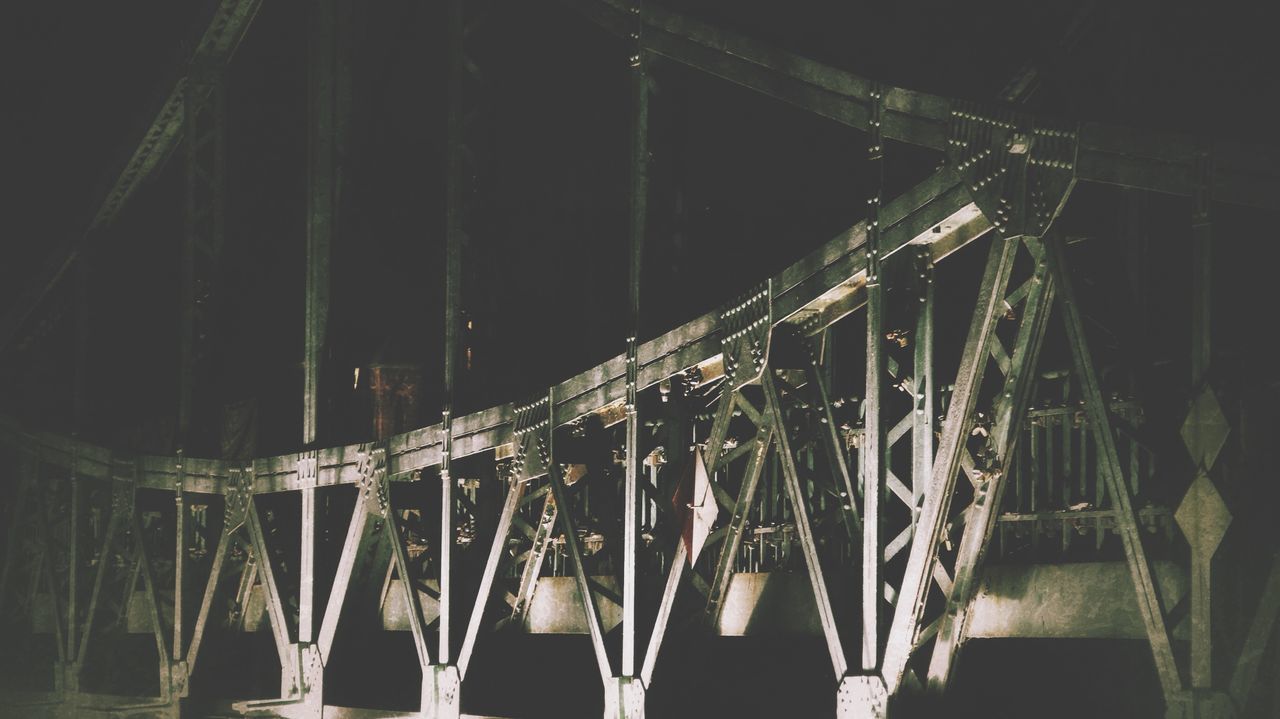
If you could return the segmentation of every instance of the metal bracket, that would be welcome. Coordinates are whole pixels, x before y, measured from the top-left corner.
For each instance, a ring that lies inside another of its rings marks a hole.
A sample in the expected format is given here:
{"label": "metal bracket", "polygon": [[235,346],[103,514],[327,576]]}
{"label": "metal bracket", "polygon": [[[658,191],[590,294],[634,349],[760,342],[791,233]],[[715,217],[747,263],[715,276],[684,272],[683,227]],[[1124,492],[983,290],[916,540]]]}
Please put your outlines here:
{"label": "metal bracket", "polygon": [[296,468],[298,480],[298,489],[309,489],[317,486],[318,468],[318,455],[314,452],[302,454],[297,462]]}
{"label": "metal bracket", "polygon": [[244,526],[252,504],[253,467],[251,463],[247,468],[231,468],[227,480],[224,504],[224,537]]}
{"label": "metal bracket", "polygon": [[1045,124],[1029,115],[1009,109],[992,110],[976,104],[958,104],[951,112],[951,124],[947,150],[948,161],[958,170],[968,186],[974,201],[1002,235],[1008,237],[1022,235],[1042,236],[1061,210],[1073,186],[1079,135],[1077,126],[1069,124]]}
{"label": "metal bracket", "polygon": [[773,319],[772,314],[772,288],[770,279],[752,291],[739,297],[720,312],[719,325],[725,372],[728,383],[723,391],[729,392],[759,379],[767,360]]}
{"label": "metal bracket", "polygon": [[[550,399],[546,394],[542,394],[524,403],[516,405],[515,410],[516,415],[513,424],[513,435],[516,441],[516,452],[513,462],[512,473],[516,481],[524,481],[545,474],[549,465],[549,455],[547,437],[550,431]],[[530,461],[532,455],[538,459]]]}
{"label": "metal bracket", "polygon": [[378,516],[388,515],[390,508],[390,500],[386,480],[386,447],[364,445],[359,451],[356,470],[360,478],[357,485],[367,513]]}

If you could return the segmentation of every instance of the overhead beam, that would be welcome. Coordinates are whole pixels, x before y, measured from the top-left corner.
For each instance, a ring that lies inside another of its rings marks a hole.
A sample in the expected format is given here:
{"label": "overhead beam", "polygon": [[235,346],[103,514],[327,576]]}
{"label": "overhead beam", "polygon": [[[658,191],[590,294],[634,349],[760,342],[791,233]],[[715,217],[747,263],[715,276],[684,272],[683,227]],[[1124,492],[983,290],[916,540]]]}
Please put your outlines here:
{"label": "overhead beam", "polygon": [[0,323],[0,352],[7,350],[31,315],[75,263],[97,230],[111,224],[139,186],[156,172],[181,139],[185,118],[184,106],[188,83],[188,69],[196,65],[215,66],[225,65],[234,54],[258,10],[261,0],[218,0],[209,13],[207,22],[189,58],[179,65],[179,76],[166,79],[158,108],[136,142],[120,170],[112,177],[85,233],[50,254],[50,259]]}
{"label": "overhead beam", "polygon": [[[872,80],[651,4],[644,7],[644,45],[646,50],[862,131],[868,129]],[[1075,174],[1083,180],[1190,197],[1196,189],[1195,154],[1204,141],[1188,134],[1137,130],[1100,122],[1084,122],[1079,125],[1080,141]],[[1209,143],[1215,162],[1212,196],[1216,201],[1273,209],[1280,208],[1280,148],[1220,140]],[[884,86],[884,137],[937,150],[945,150],[951,113],[962,105],[959,100],[903,88]],[[624,34],[627,20],[622,0],[560,0],[610,32]],[[1006,109],[1015,116],[1059,126],[1062,121],[1033,116],[1014,106],[992,103],[992,108]]]}
{"label": "overhead beam", "polygon": [[[775,321],[800,325],[814,333],[860,308],[864,304],[866,221],[856,223],[772,277]],[[909,246],[925,246],[935,262],[986,234],[992,227],[970,198],[968,191],[950,168],[944,167],[881,208],[880,256],[883,260]],[[714,310],[642,344],[638,347],[638,388],[643,389],[722,354]],[[625,355],[620,355],[555,385],[556,415],[564,423],[622,401],[625,396]],[[104,476],[110,453],[104,448],[59,435],[24,431],[15,421],[0,416],[0,440],[18,441],[37,452],[43,461],[67,468],[76,457],[81,475]],[[453,458],[473,455],[511,443],[514,404],[508,403],[453,419]],[[417,470],[440,465],[443,437],[440,423],[391,437],[388,442],[388,474],[393,480],[409,478]],[[255,462],[254,493],[300,489],[298,470],[299,453],[259,459]],[[356,460],[358,445],[317,450],[316,486],[358,483]],[[229,468],[224,462],[185,457],[184,468],[188,491],[222,493]],[[174,458],[142,457],[139,463],[138,487],[170,490],[174,477]]]}

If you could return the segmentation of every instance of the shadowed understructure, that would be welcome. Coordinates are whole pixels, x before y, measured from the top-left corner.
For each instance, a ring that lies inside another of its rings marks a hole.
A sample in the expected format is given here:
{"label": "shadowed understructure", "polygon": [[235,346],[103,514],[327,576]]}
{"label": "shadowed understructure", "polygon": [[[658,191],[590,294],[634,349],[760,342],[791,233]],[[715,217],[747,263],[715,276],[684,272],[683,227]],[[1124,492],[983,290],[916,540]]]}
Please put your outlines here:
{"label": "shadowed understructure", "polygon": [[[0,490],[6,518],[0,593],[0,717],[338,717],[1067,716],[1266,717],[1280,712],[1280,552],[1275,527],[1277,337],[1262,317],[1280,186],[1280,148],[1249,139],[1258,125],[1223,121],[1221,98],[1192,99],[1181,122],[1168,122],[1169,43],[1145,14],[1093,4],[1040,11],[864,8],[766,9],[646,0],[559,0],[535,3],[208,0],[154,15],[151,36],[183,37],[134,139],[97,195],[68,182],[72,205],[94,197],[89,219],[65,218],[42,266],[27,248],[0,299]],[[1231,85],[1202,62],[1187,78]],[[155,38],[132,51],[158,63]],[[40,211],[15,210],[12,233]],[[1110,71],[1110,97],[1089,84]],[[22,14],[32,29],[55,15]]]}

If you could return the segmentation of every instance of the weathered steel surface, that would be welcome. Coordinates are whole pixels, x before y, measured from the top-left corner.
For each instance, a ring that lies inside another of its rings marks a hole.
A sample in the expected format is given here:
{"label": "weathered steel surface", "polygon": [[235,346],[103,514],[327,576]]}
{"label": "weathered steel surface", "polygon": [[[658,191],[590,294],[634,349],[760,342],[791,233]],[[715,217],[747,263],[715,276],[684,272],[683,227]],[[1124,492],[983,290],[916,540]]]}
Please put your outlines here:
{"label": "weathered steel surface", "polygon": [[[966,635],[972,639],[1017,638],[1068,639],[1146,639],[1146,629],[1139,611],[1132,581],[1123,562],[1093,562],[1062,564],[1001,565],[989,566],[973,602]],[[1175,604],[1188,594],[1188,579],[1184,570],[1172,562],[1153,562],[1154,573],[1162,596],[1169,605]],[[1187,637],[1185,621],[1175,631],[1175,638]]]}

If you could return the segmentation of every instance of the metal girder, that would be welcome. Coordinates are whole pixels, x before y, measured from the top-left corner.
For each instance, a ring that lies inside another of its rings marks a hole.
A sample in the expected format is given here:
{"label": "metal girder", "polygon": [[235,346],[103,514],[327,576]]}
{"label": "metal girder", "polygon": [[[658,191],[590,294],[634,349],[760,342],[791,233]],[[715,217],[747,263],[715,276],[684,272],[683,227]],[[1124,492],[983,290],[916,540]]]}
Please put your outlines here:
{"label": "metal girder", "polygon": [[988,358],[987,346],[995,330],[1020,239],[994,238],[979,289],[976,305],[935,459],[930,485],[926,492],[897,602],[882,662],[882,671],[889,694],[895,694],[903,681],[909,659],[919,639],[921,617],[936,565],[939,545],[943,541],[961,458]]}
{"label": "metal girder", "polygon": [[916,319],[912,385],[913,403],[911,435],[912,439],[912,487],[911,528],[913,532],[925,489],[931,475],[933,462],[935,417],[934,400],[937,394],[933,367],[934,347],[934,333],[933,318],[934,310],[933,261],[927,249],[917,249],[915,259],[917,279],[920,284]]}
{"label": "metal girder", "polygon": [[[861,307],[865,265],[864,246],[867,224],[861,221],[772,277],[774,322],[797,323],[813,333]],[[881,208],[881,258],[885,259],[911,244],[926,246],[935,262],[986,233],[991,228],[954,172],[945,167]],[[643,389],[721,355],[714,312],[695,319],[652,340],[639,344],[639,387]],[[625,356],[619,356],[556,385],[556,416],[570,421],[625,399]],[[66,467],[78,456],[83,475],[105,476],[107,449],[50,433],[25,433],[11,420],[0,417],[0,437],[19,438],[49,464]],[[509,403],[453,419],[454,458],[475,454],[511,443],[516,408]],[[394,480],[440,463],[442,428],[437,424],[394,436],[388,440],[388,471]],[[297,471],[300,453],[255,460],[255,494],[293,490],[302,486]],[[355,445],[317,450],[317,486],[359,481],[352,458],[358,449]],[[222,461],[185,457],[184,464],[189,491],[223,493],[229,465]],[[141,457],[139,488],[171,489],[174,458]]]}
{"label": "metal girder", "polygon": [[1010,471],[1013,454],[1023,426],[1054,292],[1043,251],[1038,240],[1023,238],[1036,260],[1031,287],[1020,310],[1021,320],[997,405],[995,423],[988,440],[994,449],[995,462],[988,470],[983,471],[967,513],[963,532],[955,562],[954,580],[933,649],[926,684],[928,691],[942,692],[947,687],[957,655],[964,640],[968,618],[1002,501],[1006,474]]}
{"label": "metal girder", "polygon": [[823,631],[836,679],[844,677],[848,669],[848,663],[839,634],[825,578],[817,552],[817,545],[810,522],[805,497],[787,432],[780,395],[774,382],[771,369],[766,369],[761,381],[765,394],[767,411],[772,415],[778,454],[782,464],[785,489],[792,503],[795,525]]}
{"label": "metal girder", "polygon": [[[870,105],[873,82],[865,78],[653,5],[644,8],[644,49],[857,129],[867,129],[872,112]],[[1103,123],[1087,122],[1079,125],[1078,152],[1072,168],[1079,179],[1186,196],[1195,192],[1194,170],[1197,139],[1188,134],[1141,132]],[[1276,149],[1223,140],[1214,142],[1211,151],[1216,160],[1212,182],[1213,200],[1276,209],[1280,188]],[[963,102],[919,91],[885,86],[884,137],[937,150],[948,149],[948,126],[954,114],[964,111]],[[623,34],[626,21],[623,0],[560,0],[610,32]],[[1029,126],[1057,126],[1059,122],[1024,114]]]}
{"label": "metal girder", "polygon": [[[295,647],[292,641],[293,628],[284,610],[284,604],[275,575],[275,569],[257,507],[249,497],[244,523],[254,555],[257,559],[257,570],[264,589],[265,606],[281,666],[282,695],[286,696],[297,693],[302,686],[301,672],[296,659]],[[285,686],[290,687],[290,691],[285,691]]]}
{"label": "metal girder", "polygon": [[282,696],[289,696],[298,681],[289,636],[290,631],[283,610],[283,604],[256,508],[250,490],[253,471],[251,467],[234,472],[233,491],[228,493],[225,503],[223,527],[206,582],[200,605],[194,620],[192,635],[183,655],[173,654],[174,661],[184,661],[186,678],[194,675],[201,646],[206,633],[232,545],[240,545],[245,551],[245,559],[238,582],[235,604],[242,618],[248,595],[256,580],[262,587],[265,609],[281,666]]}
{"label": "metal girder", "polygon": [[[112,181],[85,233],[51,255],[49,263],[36,277],[0,323],[0,352],[6,351],[26,321],[82,254],[97,230],[110,224],[138,187],[162,165],[182,135],[184,127],[184,104],[188,86],[187,67],[182,67],[180,76],[166,81],[167,89],[151,121],[143,131],[124,165]],[[256,14],[261,0],[217,0],[212,6],[207,22],[186,66],[199,64],[225,66],[234,53]]]}
{"label": "metal girder", "polygon": [[[134,493],[135,485],[126,477],[116,476],[113,471],[109,516],[97,556],[104,558],[110,556],[117,541],[124,527],[131,525],[134,512]],[[99,561],[82,629],[73,666],[78,678],[79,668],[84,666],[93,633],[93,628],[97,612],[101,603],[104,581],[111,562]]]}
{"label": "metal girder", "polygon": [[544,558],[551,539],[551,534],[554,528],[558,513],[558,505],[553,494],[548,493],[546,497],[536,526],[522,571],[520,583],[516,595],[516,602],[511,614],[512,621],[522,622],[528,610],[541,573]]}
{"label": "metal girder", "polygon": [[160,690],[162,698],[167,698],[173,688],[169,679],[171,669],[168,638],[165,634],[164,625],[160,617],[159,596],[150,560],[142,535],[142,528],[136,512],[132,519],[132,532],[138,564],[141,570],[149,612],[149,618],[155,638],[160,676]]}
{"label": "metal girder", "polygon": [[819,355],[810,347],[810,364],[807,370],[809,382],[814,389],[820,436],[818,441],[827,457],[828,464],[835,472],[836,490],[839,495],[841,516],[850,541],[855,542],[862,532],[862,520],[856,508],[856,493],[853,476],[850,472],[843,443],[832,412],[827,382],[819,362]]}
{"label": "metal girder", "polygon": [[[607,683],[613,674],[604,641],[604,636],[599,612],[592,589],[584,571],[580,546],[562,478],[555,462],[554,451],[554,429],[549,428],[548,475],[556,505],[563,509],[558,513],[559,521],[586,617],[592,644],[602,682]],[[548,405],[554,407],[554,395],[548,395]],[[550,427],[554,427],[554,412],[549,418]]]}
{"label": "metal girder", "polygon": [[1164,616],[1131,502],[1130,494],[1119,460],[1107,407],[1099,385],[1065,258],[1063,244],[1059,238],[1050,238],[1044,245],[1072,353],[1073,366],[1081,386],[1088,421],[1094,437],[1099,467],[1109,490],[1115,510],[1116,526],[1121,538],[1160,682],[1167,702],[1171,703],[1181,690],[1181,680],[1174,658]]}
{"label": "metal girder", "polygon": [[645,52],[642,43],[642,0],[630,0],[633,19],[629,40],[629,86],[631,98],[629,176],[628,181],[629,223],[628,310],[629,320],[626,344],[626,423],[624,495],[622,636],[621,677],[635,676],[637,538],[639,531],[639,422],[637,409],[638,375],[638,342],[640,327],[641,283],[643,248],[646,228],[648,184],[648,128],[649,82]]}
{"label": "metal girder", "polygon": [[524,492],[525,484],[512,477],[491,545],[485,563],[476,597],[457,659],[457,665],[460,676],[465,678],[492,588],[499,569],[514,516],[521,503]]}
{"label": "metal girder", "polygon": [[881,508],[887,481],[887,468],[884,448],[885,430],[882,424],[882,391],[885,385],[884,334],[885,301],[881,273],[881,231],[879,218],[884,180],[884,96],[881,87],[872,85],[868,90],[869,159],[875,179],[874,194],[868,201],[868,227],[865,248],[867,270],[865,290],[866,302],[864,412],[864,423],[859,455],[861,461],[863,490],[861,581],[862,632],[860,666],[864,672],[874,672],[879,661],[880,610],[884,592],[882,536],[884,520]]}
{"label": "metal girder", "polygon": [[724,608],[723,602],[733,571],[745,527],[755,497],[759,479],[770,447],[778,429],[771,416],[762,420],[753,439],[749,443],[749,458],[729,522],[725,525],[727,533],[722,545],[709,591],[706,608],[714,626],[718,624]]}
{"label": "metal girder", "polygon": [[[646,687],[651,684],[653,674],[681,581],[689,563],[686,543],[678,538],[672,555],[654,623],[644,656],[640,674],[641,680]],[[724,454],[724,445],[736,403],[735,394],[726,383],[722,387],[716,414],[706,442],[707,451],[704,456],[705,470],[709,477],[714,475],[715,469],[721,464]]]}

